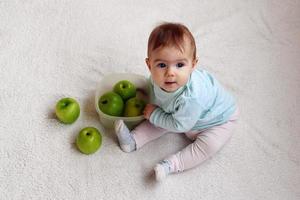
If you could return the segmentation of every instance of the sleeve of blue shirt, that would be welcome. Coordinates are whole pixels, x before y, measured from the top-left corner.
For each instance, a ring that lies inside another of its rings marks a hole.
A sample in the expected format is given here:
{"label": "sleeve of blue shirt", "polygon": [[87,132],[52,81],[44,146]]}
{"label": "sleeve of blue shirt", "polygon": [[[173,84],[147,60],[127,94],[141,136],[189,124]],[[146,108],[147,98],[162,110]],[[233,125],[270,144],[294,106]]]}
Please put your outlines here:
{"label": "sleeve of blue shirt", "polygon": [[199,118],[200,115],[203,111],[202,107],[195,98],[185,98],[183,99],[177,103],[175,111],[172,113],[167,113],[159,107],[155,109],[152,113],[150,117],[150,122],[156,126],[169,130],[173,132],[186,132],[191,130],[194,126]]}

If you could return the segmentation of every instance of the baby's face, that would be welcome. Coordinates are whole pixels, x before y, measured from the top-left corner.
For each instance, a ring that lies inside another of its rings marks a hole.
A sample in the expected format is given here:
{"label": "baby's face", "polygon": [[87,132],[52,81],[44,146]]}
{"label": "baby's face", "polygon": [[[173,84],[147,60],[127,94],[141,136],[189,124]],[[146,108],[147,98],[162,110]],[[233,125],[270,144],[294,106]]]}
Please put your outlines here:
{"label": "baby's face", "polygon": [[145,60],[151,73],[153,81],[162,89],[167,92],[173,92],[182,86],[186,84],[192,72],[195,68],[197,61],[193,59],[193,54],[189,43],[185,42],[184,46],[184,50],[182,53],[177,47],[173,46],[168,46],[161,48],[159,48],[151,52],[150,56]]}

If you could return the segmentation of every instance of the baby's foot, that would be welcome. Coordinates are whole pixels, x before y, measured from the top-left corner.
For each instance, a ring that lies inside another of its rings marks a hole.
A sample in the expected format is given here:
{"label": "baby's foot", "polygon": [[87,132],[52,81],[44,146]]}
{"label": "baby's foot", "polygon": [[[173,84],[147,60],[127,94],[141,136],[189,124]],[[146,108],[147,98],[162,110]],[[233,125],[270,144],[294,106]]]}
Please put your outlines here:
{"label": "baby's foot", "polygon": [[168,160],[164,160],[162,161],[157,164],[156,165],[154,169],[155,173],[155,176],[157,181],[161,181],[167,177],[167,176],[170,172],[170,162]]}
{"label": "baby's foot", "polygon": [[136,148],[136,143],[134,139],[132,134],[130,132],[126,125],[124,124],[123,120],[116,120],[114,124],[115,131],[118,138],[119,143],[121,148],[124,152],[131,152],[135,150]]}

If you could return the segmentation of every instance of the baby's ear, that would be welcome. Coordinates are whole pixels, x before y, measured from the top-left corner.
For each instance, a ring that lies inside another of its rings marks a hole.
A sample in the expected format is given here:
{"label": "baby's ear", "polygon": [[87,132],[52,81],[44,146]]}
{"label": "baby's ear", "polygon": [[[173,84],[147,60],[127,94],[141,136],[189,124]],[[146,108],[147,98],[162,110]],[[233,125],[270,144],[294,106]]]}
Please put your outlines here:
{"label": "baby's ear", "polygon": [[198,58],[195,58],[192,63],[192,67],[194,70],[198,62]]}
{"label": "baby's ear", "polygon": [[147,65],[149,70],[151,69],[150,64],[149,58],[146,58],[145,61]]}

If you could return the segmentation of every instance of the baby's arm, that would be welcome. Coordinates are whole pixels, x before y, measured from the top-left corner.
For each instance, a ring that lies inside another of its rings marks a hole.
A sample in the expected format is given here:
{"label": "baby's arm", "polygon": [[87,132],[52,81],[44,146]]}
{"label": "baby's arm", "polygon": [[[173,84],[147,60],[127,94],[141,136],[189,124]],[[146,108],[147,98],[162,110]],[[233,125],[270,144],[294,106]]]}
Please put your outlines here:
{"label": "baby's arm", "polygon": [[186,132],[192,129],[198,120],[200,115],[203,111],[203,109],[199,102],[192,99],[186,99],[183,101],[179,102],[175,112],[173,113],[168,113],[159,107],[155,107],[157,108],[151,111],[153,112],[150,114],[149,121],[156,126],[175,132]]}
{"label": "baby's arm", "polygon": [[144,114],[144,118],[148,119],[149,121],[151,113],[157,108],[157,106],[153,104],[147,104],[144,109],[143,114]]}

